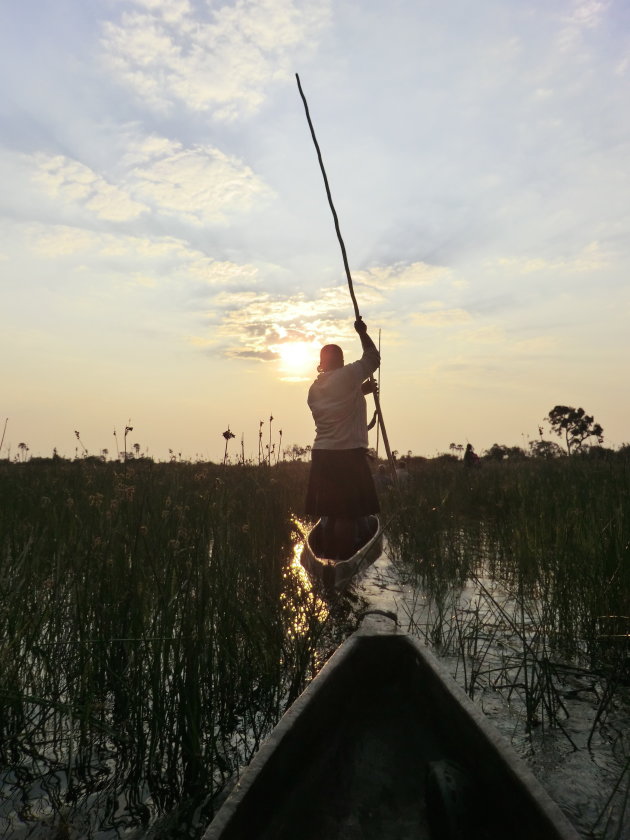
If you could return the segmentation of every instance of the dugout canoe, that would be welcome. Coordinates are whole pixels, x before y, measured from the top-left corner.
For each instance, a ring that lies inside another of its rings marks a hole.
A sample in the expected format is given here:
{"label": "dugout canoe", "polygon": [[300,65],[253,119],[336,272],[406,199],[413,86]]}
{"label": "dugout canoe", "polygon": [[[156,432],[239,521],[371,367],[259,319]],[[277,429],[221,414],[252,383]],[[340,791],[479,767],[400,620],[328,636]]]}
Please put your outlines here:
{"label": "dugout canoe", "polygon": [[308,534],[301,553],[301,563],[312,577],[322,582],[326,589],[339,591],[347,586],[353,577],[376,560],[382,552],[382,529],[380,518],[376,515],[368,516],[369,530],[366,540],[351,557],[341,560],[330,559],[325,557],[322,548],[322,519],[319,520]]}
{"label": "dugout canoe", "polygon": [[247,768],[206,831],[203,840],[395,840],[500,840],[578,840],[577,832],[520,759],[426,648],[415,638],[397,631],[390,615],[368,615],[360,629],[341,646],[281,720]]}

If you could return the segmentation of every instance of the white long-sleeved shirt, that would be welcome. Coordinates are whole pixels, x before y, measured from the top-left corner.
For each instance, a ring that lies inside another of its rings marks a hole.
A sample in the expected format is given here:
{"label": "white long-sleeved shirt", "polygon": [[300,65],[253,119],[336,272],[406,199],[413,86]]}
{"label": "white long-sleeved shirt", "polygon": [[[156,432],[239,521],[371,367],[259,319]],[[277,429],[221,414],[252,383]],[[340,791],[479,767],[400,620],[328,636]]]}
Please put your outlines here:
{"label": "white long-sleeved shirt", "polygon": [[361,389],[362,384],[380,365],[380,356],[375,347],[364,349],[361,359],[337,369],[320,373],[308,390],[308,403],[316,425],[316,437],[313,445],[313,449],[354,449],[368,446],[367,417],[366,401]]}

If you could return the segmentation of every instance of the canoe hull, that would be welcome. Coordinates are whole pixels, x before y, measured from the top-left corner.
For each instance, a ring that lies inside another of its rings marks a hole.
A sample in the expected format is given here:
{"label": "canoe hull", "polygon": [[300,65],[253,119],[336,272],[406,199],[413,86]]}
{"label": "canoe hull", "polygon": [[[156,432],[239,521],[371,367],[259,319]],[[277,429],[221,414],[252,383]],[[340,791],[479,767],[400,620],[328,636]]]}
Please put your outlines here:
{"label": "canoe hull", "polygon": [[307,536],[301,555],[301,563],[310,575],[314,578],[321,581],[328,590],[339,590],[345,588],[354,577],[374,562],[382,552],[382,531],[380,519],[377,515],[369,515],[370,536],[366,543],[349,558],[345,560],[336,560],[325,558],[322,554],[321,547],[321,536],[322,524],[320,519]]}
{"label": "canoe hull", "polygon": [[[469,838],[524,840],[577,840],[577,833],[520,760],[425,648],[415,638],[392,632],[374,621],[345,642],[288,712],[255,757],[205,833],[204,840],[322,840],[362,840],[366,838]],[[444,780],[457,786],[449,805]],[[453,801],[463,812],[453,817]],[[458,772],[465,781],[459,785]]]}

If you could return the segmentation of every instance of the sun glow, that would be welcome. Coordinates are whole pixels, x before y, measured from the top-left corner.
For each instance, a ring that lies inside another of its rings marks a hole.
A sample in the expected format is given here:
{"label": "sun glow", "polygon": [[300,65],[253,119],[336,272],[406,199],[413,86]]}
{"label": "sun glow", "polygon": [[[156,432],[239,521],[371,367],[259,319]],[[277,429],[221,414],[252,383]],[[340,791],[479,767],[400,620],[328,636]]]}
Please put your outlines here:
{"label": "sun glow", "polygon": [[305,373],[315,370],[318,359],[318,354],[317,347],[313,344],[309,342],[299,341],[290,341],[277,345],[274,349],[279,353],[283,369],[294,374]]}

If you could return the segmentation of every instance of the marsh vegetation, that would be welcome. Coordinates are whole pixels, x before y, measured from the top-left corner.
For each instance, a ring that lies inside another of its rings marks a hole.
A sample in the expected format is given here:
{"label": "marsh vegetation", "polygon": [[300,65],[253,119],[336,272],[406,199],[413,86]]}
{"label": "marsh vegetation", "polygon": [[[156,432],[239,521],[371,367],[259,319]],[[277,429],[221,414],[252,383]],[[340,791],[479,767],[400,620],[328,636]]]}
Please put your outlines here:
{"label": "marsh vegetation", "polygon": [[[294,521],[304,494],[308,465],[299,461],[269,465],[158,464],[145,459],[117,463],[86,459],[0,464],[0,836],[23,838],[199,837],[239,770],[327,657],[356,625],[355,604],[341,601],[333,610],[311,589],[294,557],[301,538]],[[588,827],[594,837],[620,838],[627,829],[630,782],[628,732],[616,722],[630,719],[628,642],[630,587],[630,461],[620,453],[601,458],[586,455],[553,459],[485,460],[479,469],[466,470],[458,459],[411,460],[407,485],[383,495],[383,513],[393,564],[411,595],[398,618],[441,654],[453,660],[458,681],[491,714],[499,703],[521,729],[522,752],[535,752],[542,738],[560,739],[568,752],[595,751],[604,741],[614,758],[597,799],[597,814]],[[588,728],[577,730],[572,717],[575,697],[590,707]]]}
{"label": "marsh vegetation", "polygon": [[116,837],[139,827],[152,828],[156,836],[195,836],[209,820],[218,797],[318,667],[318,656],[340,640],[328,639],[329,615],[294,565],[295,528],[291,507],[304,473],[290,464],[264,468],[141,462],[125,464],[56,460],[0,465],[0,745],[1,777],[0,837]]}

